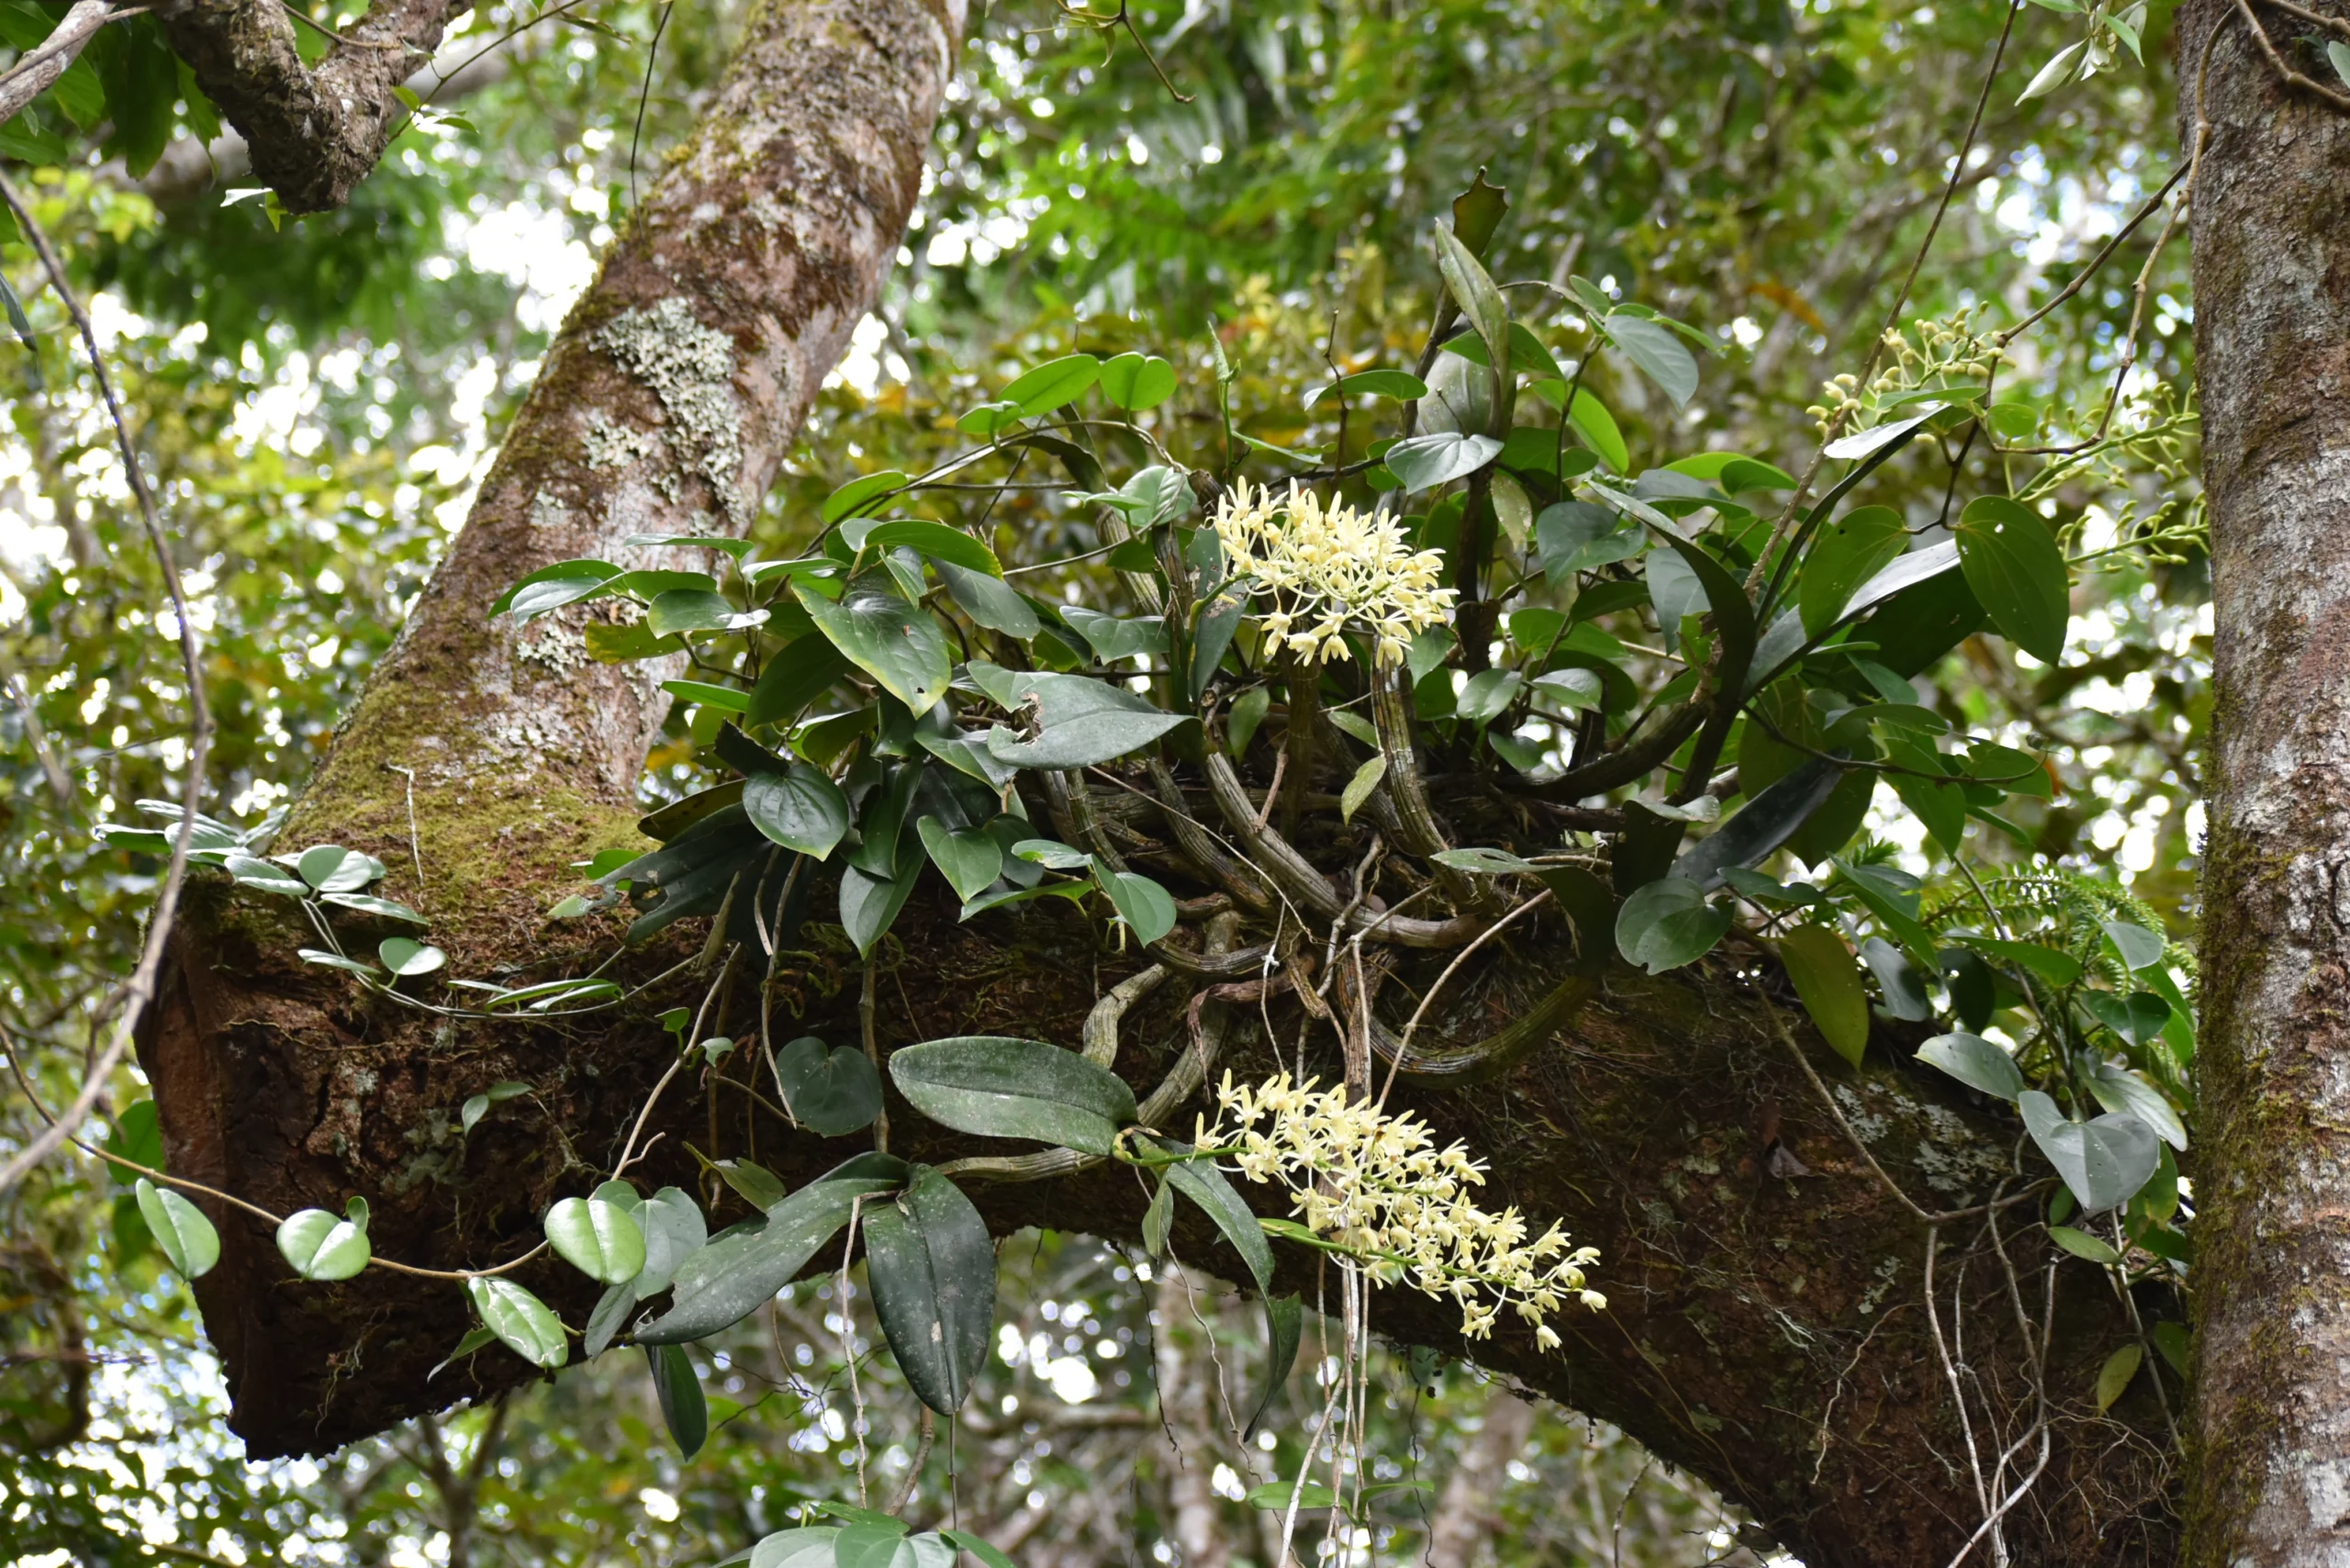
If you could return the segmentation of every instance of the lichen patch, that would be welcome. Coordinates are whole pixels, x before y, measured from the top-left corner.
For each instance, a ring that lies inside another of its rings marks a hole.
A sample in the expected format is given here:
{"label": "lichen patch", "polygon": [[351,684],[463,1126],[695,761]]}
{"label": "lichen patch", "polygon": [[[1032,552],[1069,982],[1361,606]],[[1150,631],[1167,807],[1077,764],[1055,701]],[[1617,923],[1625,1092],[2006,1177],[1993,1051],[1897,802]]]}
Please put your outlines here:
{"label": "lichen patch", "polygon": [[594,341],[622,370],[654,392],[666,416],[670,465],[655,483],[667,500],[678,501],[686,476],[696,473],[706,481],[736,527],[747,526],[748,518],[738,483],[743,463],[740,431],[744,417],[733,389],[734,343],[726,333],[703,326],[685,299],[672,296],[652,308],[623,310],[595,335]]}

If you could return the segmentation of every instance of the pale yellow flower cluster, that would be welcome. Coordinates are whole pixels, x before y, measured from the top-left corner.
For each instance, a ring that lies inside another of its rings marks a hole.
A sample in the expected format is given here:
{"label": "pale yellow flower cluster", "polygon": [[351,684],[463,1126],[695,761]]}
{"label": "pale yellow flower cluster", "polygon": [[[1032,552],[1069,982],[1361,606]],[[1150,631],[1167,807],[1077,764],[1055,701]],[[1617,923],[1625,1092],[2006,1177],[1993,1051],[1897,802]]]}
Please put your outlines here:
{"label": "pale yellow flower cluster", "polygon": [[1505,1305],[1531,1325],[1541,1349],[1556,1349],[1561,1338],[1546,1321],[1572,1294],[1587,1308],[1603,1309],[1606,1299],[1586,1286],[1584,1268],[1599,1256],[1594,1248],[1569,1249],[1567,1235],[1556,1225],[1529,1240],[1527,1222],[1514,1206],[1494,1214],[1477,1205],[1471,1193],[1484,1182],[1484,1166],[1458,1143],[1439,1150],[1427,1126],[1408,1114],[1388,1114],[1368,1100],[1350,1103],[1342,1085],[1317,1093],[1315,1079],[1296,1084],[1286,1072],[1256,1087],[1237,1085],[1228,1070],[1218,1092],[1219,1116],[1213,1126],[1201,1118],[1197,1147],[1227,1150],[1230,1162],[1253,1181],[1285,1186],[1292,1194],[1292,1209],[1311,1230],[1365,1261],[1372,1278],[1382,1283],[1407,1282],[1427,1295],[1459,1304],[1466,1338],[1486,1338]]}
{"label": "pale yellow flower cluster", "polygon": [[1443,557],[1436,551],[1413,551],[1397,522],[1337,503],[1326,504],[1315,493],[1292,486],[1285,498],[1241,481],[1225,494],[1214,523],[1231,568],[1273,596],[1275,606],[1263,622],[1268,635],[1304,658],[1324,660],[1351,656],[1339,633],[1351,622],[1373,634],[1381,664],[1400,663],[1415,633],[1448,621],[1456,592],[1438,586]]}
{"label": "pale yellow flower cluster", "polygon": [[1903,332],[1889,329],[1883,337],[1885,368],[1863,388],[1855,375],[1844,373],[1822,384],[1822,402],[1805,410],[1825,432],[1839,417],[1851,416],[1847,430],[1858,430],[1869,422],[1869,415],[1906,394],[1924,387],[1947,386],[1984,380],[2005,354],[1997,334],[1977,331],[1973,324],[1974,306],[1966,306],[1943,321],[1919,319],[1912,323],[1919,341],[1914,345]]}

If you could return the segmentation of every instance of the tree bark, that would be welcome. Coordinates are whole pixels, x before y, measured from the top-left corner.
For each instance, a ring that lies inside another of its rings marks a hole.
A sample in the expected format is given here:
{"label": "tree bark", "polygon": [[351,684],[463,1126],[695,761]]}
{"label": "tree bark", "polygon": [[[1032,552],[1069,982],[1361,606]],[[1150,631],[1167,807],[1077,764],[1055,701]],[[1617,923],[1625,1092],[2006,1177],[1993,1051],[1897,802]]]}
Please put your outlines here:
{"label": "tree bark", "polygon": [[[2020,1140],[2012,1117],[1908,1059],[1916,1042],[1887,1027],[1857,1073],[1818,1045],[1766,955],[1738,946],[1662,980],[1617,968],[1573,1023],[1472,1093],[1404,1092],[1404,1101],[1492,1162],[1492,1202],[1561,1219],[1603,1254],[1594,1278],[1612,1305],[1562,1319],[1563,1351],[1541,1353],[1517,1325],[1464,1346],[1453,1309],[1393,1290],[1373,1299],[1379,1333],[1472,1358],[1523,1387],[1612,1421],[1749,1510],[1812,1568],[1947,1563],[1983,1521],[1986,1472],[2014,1444],[2011,1489],[2048,1434],[2048,1464],[2001,1528],[2016,1564],[2146,1564],[2171,1555],[2170,1466],[2156,1379],[2143,1376],[2108,1417],[2091,1400],[2097,1368],[2133,1334],[2123,1305],[2092,1269],[2061,1268],[2029,1204],[1941,1227],[1934,1312],[1920,1298],[1928,1237],[1887,1180],[1934,1211],[1992,1199]],[[632,533],[740,530],[900,242],[963,17],[951,0],[803,0],[762,10],[710,119],[649,198],[561,333],[461,536],[293,813],[282,843],[337,842],[376,852],[461,974],[538,980],[608,946],[617,924],[546,928],[541,916],[572,861],[634,838],[632,788],[667,704],[653,672],[587,659],[576,610],[518,633],[487,609],[518,576],[570,555],[654,564],[619,543]],[[853,960],[834,928],[814,924],[770,988],[697,973],[598,1027],[447,1020],[373,1002],[293,953],[308,935],[216,877],[191,889],[169,987],[143,1049],[173,1169],[281,1213],[368,1195],[378,1254],[437,1268],[487,1266],[529,1249],[545,1204],[601,1177],[673,1052],[656,1013],[711,995],[711,1034],[755,1035],[763,988],[798,1032],[842,1044],[860,1037]],[[212,1204],[224,1254],[196,1289],[252,1454],[316,1452],[533,1374],[498,1348],[428,1380],[469,1324],[455,1286],[374,1271],[341,1285],[293,1281],[262,1224]],[[964,924],[934,879],[915,894],[888,944],[876,1023],[884,1047],[951,1034],[1011,1033],[1072,1044],[1100,992],[1136,967],[1075,910],[1050,900]],[[741,1080],[713,1070],[661,1102],[645,1179],[699,1185],[694,1158],[753,1157],[797,1185],[859,1146],[793,1132],[765,1114]],[[1549,913],[1514,925],[1453,980],[1417,1037],[1439,1049],[1484,1038],[1552,991],[1576,961],[1565,923]],[[1140,1196],[1127,1173],[1109,1168],[978,1193],[990,1224],[1138,1234]],[[1192,1046],[1182,986],[1169,983],[1130,1014],[1117,1068],[1145,1088]],[[1301,1031],[1294,1007],[1235,1009],[1224,1066],[1269,1076]],[[893,1149],[932,1162],[977,1151],[892,1101]],[[516,1276],[578,1323],[595,1288],[545,1258]],[[699,942],[676,929],[622,967],[650,978]],[[531,1085],[466,1131],[457,1108],[500,1081]],[[1187,1215],[1178,1255],[1212,1269],[1235,1261]],[[1424,993],[1449,954],[1405,955],[1395,989]],[[1829,1085],[1827,1101],[1781,1041],[1784,1017]],[[2043,1287],[2054,1301],[2045,1367],[2034,1359]],[[1971,1436],[1949,1394],[1957,1383],[1972,1400]],[[1337,1043],[1320,1029],[1322,1071],[1334,1076]]]}
{"label": "tree bark", "polygon": [[439,44],[448,20],[466,10],[472,0],[378,0],[336,40],[314,71],[299,56],[297,13],[279,0],[163,0],[156,8],[175,51],[185,61],[203,90],[250,146],[252,171],[291,213],[307,213],[340,207],[375,164],[406,117],[395,91]]}
{"label": "tree bark", "polygon": [[[2303,1568],[2350,1563],[2350,1301],[2341,1283],[2350,1262],[2350,118],[2282,82],[2264,57],[2243,13],[2224,0],[2196,0],[2179,17],[2182,113],[2193,145],[2199,100],[2210,128],[2192,191],[2195,324],[2217,641],[2204,893],[2199,1084],[2202,1144],[2196,1184],[2198,1411],[2187,1561],[2210,1568]],[[2326,66],[2286,16],[2260,7],[2278,45],[2322,77]]]}

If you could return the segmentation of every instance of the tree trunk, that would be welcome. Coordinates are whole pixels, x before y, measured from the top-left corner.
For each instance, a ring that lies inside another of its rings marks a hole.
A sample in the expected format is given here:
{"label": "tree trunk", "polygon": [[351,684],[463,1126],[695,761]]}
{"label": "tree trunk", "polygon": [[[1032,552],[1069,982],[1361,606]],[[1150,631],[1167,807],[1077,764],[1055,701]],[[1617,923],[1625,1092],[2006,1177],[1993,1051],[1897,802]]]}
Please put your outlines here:
{"label": "tree trunk", "polygon": [[[1458,1354],[1622,1428],[1747,1508],[1813,1568],[1896,1568],[1948,1562],[1984,1521],[1986,1498],[2037,1476],[2000,1529],[2016,1564],[2147,1564],[2171,1555],[2170,1462],[2154,1376],[2100,1417],[2090,1394],[2098,1367],[2133,1333],[2122,1305],[2093,1269],[2064,1267],[2025,1205],[1941,1226],[1933,1311],[1921,1300],[1929,1233],[1854,1150],[1843,1123],[1920,1205],[1961,1209],[1995,1196],[2020,1137],[2011,1116],[1908,1059],[1917,1042],[1888,1026],[1857,1073],[1795,1026],[1833,1097],[1833,1112],[1777,1033],[1802,1013],[1764,955],[1737,945],[1661,980],[1617,968],[1572,1025],[1471,1093],[1404,1092],[1405,1102],[1492,1162],[1492,1195],[1597,1247],[1607,1310],[1562,1317],[1565,1350],[1544,1354],[1516,1325],[1464,1346],[1454,1309],[1393,1290],[1373,1299],[1377,1332]],[[517,633],[487,607],[519,575],[569,555],[629,560],[627,534],[741,528],[900,241],[961,19],[958,6],[845,0],[763,9],[706,125],[652,195],[561,334],[461,537],[292,815],[283,843],[339,842],[379,854],[462,974],[537,980],[608,948],[617,924],[543,925],[566,863],[633,838],[632,789],[667,702],[650,676],[587,659],[576,610]],[[295,958],[308,934],[214,877],[192,887],[170,984],[144,1047],[173,1169],[282,1213],[366,1194],[379,1255],[432,1267],[487,1266],[529,1249],[545,1204],[601,1177],[674,1050],[655,1014],[711,995],[708,1034],[755,1034],[762,987],[696,972],[599,1026],[451,1020],[360,1000],[343,979]],[[224,1254],[196,1293],[229,1380],[233,1425],[255,1457],[321,1450],[533,1374],[497,1347],[428,1380],[470,1322],[455,1285],[373,1271],[341,1285],[290,1279],[264,1226],[213,1204]],[[881,950],[880,1044],[981,1032],[1074,1042],[1098,994],[1136,967],[1072,907],[1046,900],[957,924],[953,896],[931,879]],[[638,1177],[698,1185],[694,1157],[754,1157],[796,1185],[855,1151],[769,1118],[742,1083],[715,1072],[674,1086],[647,1131],[660,1135]],[[1516,924],[1459,975],[1421,1027],[1437,1048],[1484,1038],[1558,986],[1575,960],[1572,933],[1550,914]],[[978,1193],[990,1224],[1138,1234],[1136,1183],[1104,1166],[1072,1177]],[[798,1032],[842,1044],[859,1037],[855,964],[835,928],[812,924],[769,993]],[[1168,984],[1129,1014],[1117,1069],[1146,1087],[1192,1046],[1181,986]],[[1301,1021],[1275,1004],[1272,1038],[1236,1007],[1223,1066],[1268,1076]],[[975,1151],[892,1101],[894,1149],[933,1161]],[[595,1287],[544,1258],[516,1275],[578,1323]],[[676,929],[622,966],[644,979],[693,952]],[[504,1080],[532,1086],[465,1130],[458,1107]],[[1179,1255],[1211,1268],[1233,1264],[1209,1233],[1178,1226]],[[1446,954],[1404,960],[1398,984],[1424,994]],[[2046,1363],[2035,1360],[2042,1288],[2053,1294]]]}
{"label": "tree trunk", "polygon": [[[2199,1092],[2203,1140],[2196,1183],[2198,1416],[2188,1562],[2210,1568],[2299,1568],[2350,1563],[2350,1027],[2344,1020],[2350,940],[2350,118],[2279,81],[2240,12],[2225,0],[2199,0],[2180,12],[2181,99],[2192,143],[2198,64],[2210,50],[2200,105],[2210,128],[2193,190],[2195,323],[2217,640],[2203,922]],[[2331,81],[2322,54],[2301,47],[2288,17],[2262,6],[2271,32],[2298,65]]]}

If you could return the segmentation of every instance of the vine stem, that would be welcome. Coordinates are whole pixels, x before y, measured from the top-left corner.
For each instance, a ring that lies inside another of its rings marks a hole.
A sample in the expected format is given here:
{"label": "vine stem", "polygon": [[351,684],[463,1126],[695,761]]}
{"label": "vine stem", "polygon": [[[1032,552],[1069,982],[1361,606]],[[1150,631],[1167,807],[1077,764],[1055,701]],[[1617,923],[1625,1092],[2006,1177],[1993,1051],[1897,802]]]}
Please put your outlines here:
{"label": "vine stem", "polygon": [[[1964,174],[1990,95],[2024,0],[2010,0],[1989,69],[1986,73],[1971,119],[1925,236],[1921,241],[1860,375],[1859,384],[1865,385],[1882,358],[1885,336],[1894,330]],[[1831,444],[1836,420],[1831,425],[1754,565],[1743,587],[1751,597],[1760,585],[1772,556],[1789,533]]]}
{"label": "vine stem", "polygon": [[76,326],[113,427],[129,486],[137,499],[144,530],[172,604],[192,721],[182,792],[181,815],[164,882],[151,915],[140,959],[125,987],[111,1000],[118,1008],[113,1039],[86,1072],[71,1107],[0,1168],[0,1193],[5,1193],[67,1141],[73,1128],[85,1120],[132,1047],[138,1028],[156,993],[166,943],[175,924],[212,733],[196,640],[183,585],[88,314],[73,291],[47,234],[11,182],[0,174],[0,195],[35,250],[53,287]]}

